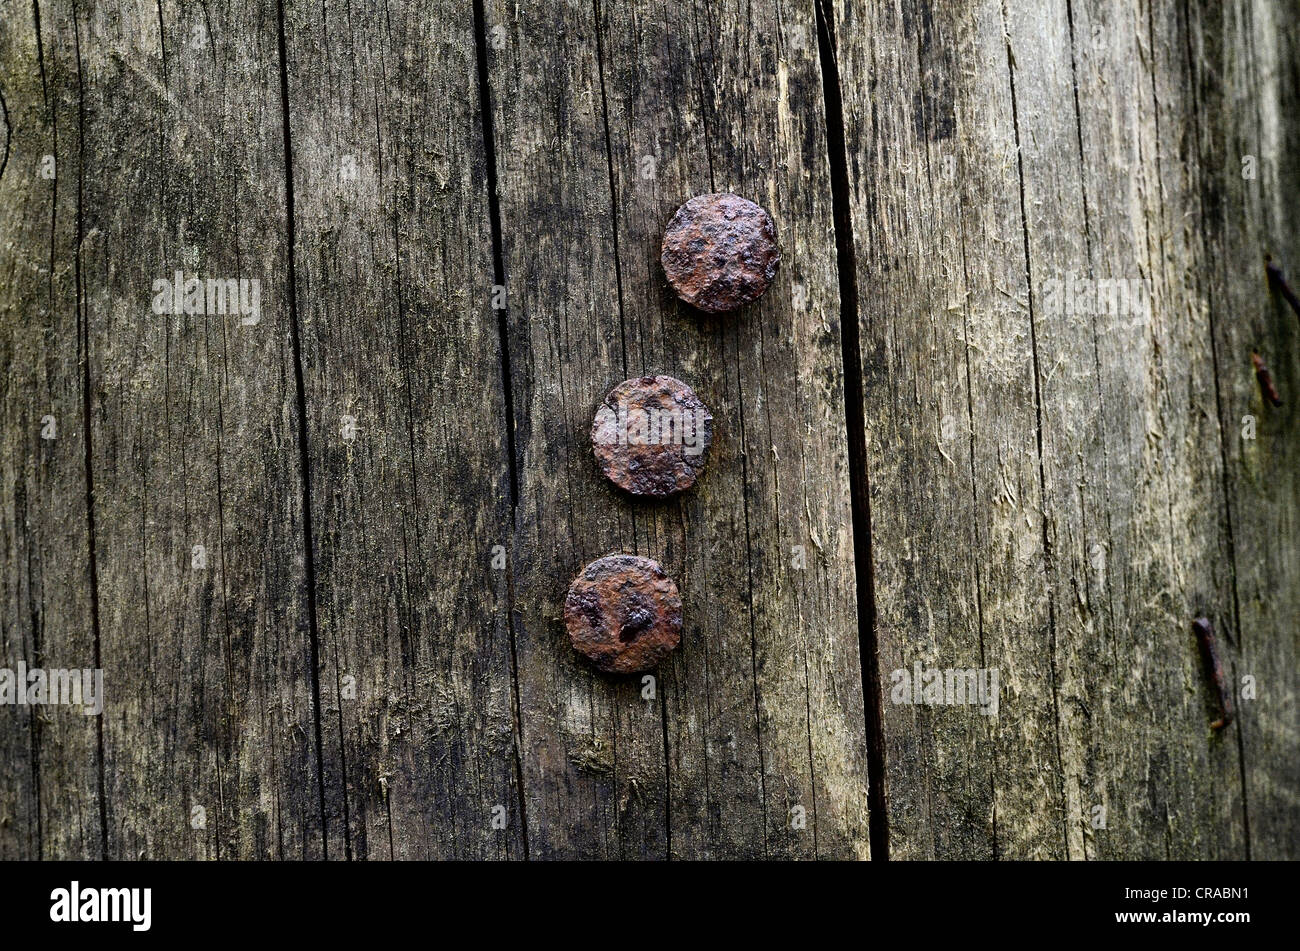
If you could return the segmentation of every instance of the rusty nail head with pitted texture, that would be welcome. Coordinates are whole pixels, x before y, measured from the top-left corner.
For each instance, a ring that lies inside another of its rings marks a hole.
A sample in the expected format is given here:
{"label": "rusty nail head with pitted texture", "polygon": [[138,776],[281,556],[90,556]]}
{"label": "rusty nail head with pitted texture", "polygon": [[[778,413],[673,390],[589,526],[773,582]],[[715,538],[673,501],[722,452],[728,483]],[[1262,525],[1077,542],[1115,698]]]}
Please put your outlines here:
{"label": "rusty nail head with pitted texture", "polygon": [[604,475],[621,488],[634,495],[662,498],[684,490],[692,486],[703,469],[712,437],[712,414],[688,385],[672,377],[661,375],[626,380],[612,389],[596,411],[591,434],[594,455]]}
{"label": "rusty nail head with pitted texture", "polygon": [[682,624],[681,600],[676,584],[654,560],[629,554],[613,554],[589,563],[570,586],[565,603],[564,618],[574,648],[587,657],[601,670],[608,673],[633,673],[652,669],[679,644]]}
{"label": "rusty nail head with pitted texture", "polygon": [[759,298],[772,282],[781,259],[772,217],[762,207],[735,194],[717,193],[693,197],[679,207],[667,226],[662,242],[661,261],[666,277],[681,300],[703,311],[714,313],[732,311]]}

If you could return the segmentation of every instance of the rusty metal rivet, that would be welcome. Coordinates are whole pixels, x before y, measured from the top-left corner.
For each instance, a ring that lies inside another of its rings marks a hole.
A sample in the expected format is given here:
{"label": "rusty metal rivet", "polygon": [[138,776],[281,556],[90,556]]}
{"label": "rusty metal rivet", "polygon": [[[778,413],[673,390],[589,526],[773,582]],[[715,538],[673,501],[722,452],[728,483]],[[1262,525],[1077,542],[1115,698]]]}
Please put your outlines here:
{"label": "rusty metal rivet", "polygon": [[652,669],[679,644],[681,629],[681,600],[676,584],[654,560],[633,555],[617,554],[601,558],[588,564],[569,588],[565,604],[565,623],[574,648],[589,658],[600,670],[610,673],[630,673]]}
{"label": "rusty metal rivet", "polygon": [[602,471],[614,483],[634,495],[665,497],[689,488],[703,469],[712,435],[712,415],[688,385],[673,377],[660,375],[629,379],[614,387],[597,410],[592,428],[593,451]]}
{"label": "rusty metal rivet", "polygon": [[661,262],[668,280],[683,301],[701,310],[712,313],[731,311],[760,297],[774,278],[781,256],[772,219],[764,209],[752,202],[731,193],[718,193],[693,197],[679,207],[668,224],[662,243]]}

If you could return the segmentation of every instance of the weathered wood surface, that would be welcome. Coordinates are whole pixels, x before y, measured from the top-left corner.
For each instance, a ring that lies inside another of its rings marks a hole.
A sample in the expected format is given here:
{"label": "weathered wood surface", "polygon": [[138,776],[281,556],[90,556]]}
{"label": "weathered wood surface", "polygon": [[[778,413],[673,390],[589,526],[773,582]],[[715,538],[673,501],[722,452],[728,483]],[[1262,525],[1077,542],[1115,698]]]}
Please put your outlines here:
{"label": "weathered wood surface", "polygon": [[[524,785],[531,846],[538,856],[866,856],[866,771],[839,352],[833,228],[813,10],[778,17],[775,8],[701,4],[684,22],[669,8],[540,3],[487,6],[488,25],[507,24],[505,49],[491,54],[505,271],[510,291],[511,363],[521,476],[514,554]],[[688,623],[681,650],[657,672],[656,703],[642,702],[639,677],[613,686],[566,649],[560,619],[564,584],[586,561],[619,548],[654,556],[678,580]],[[646,506],[618,495],[592,465],[587,434],[595,405],[621,379],[661,371],[685,379],[712,410],[716,431],[705,477],[683,501]],[[705,319],[675,304],[657,262],[662,227],[685,195],[719,190],[748,194],[770,209],[783,240],[784,258],[775,287],[739,320]],[[795,808],[805,809],[807,829],[791,828]],[[807,568],[796,568],[795,546],[803,547]]]}
{"label": "weathered wood surface", "polygon": [[[854,228],[881,666],[997,666],[1004,689],[999,715],[982,724],[958,708],[884,708],[890,853],[895,857],[1228,857],[1294,855],[1297,768],[1295,532],[1294,426],[1288,411],[1262,406],[1250,364],[1250,347],[1266,345],[1282,381],[1294,374],[1296,319],[1270,302],[1260,256],[1296,252],[1281,218],[1298,130],[1282,117],[1297,98],[1296,32],[1280,5],[1077,4],[847,5],[835,17]],[[1217,736],[1207,732],[1207,685],[1188,623],[1204,613],[1228,636],[1232,674],[1257,677],[1261,699],[1241,703],[1241,724]],[[1141,279],[1151,304],[1127,313],[1068,313],[1051,303],[1048,281]],[[1241,440],[1243,415],[1258,417],[1258,439]],[[1256,157],[1260,177],[1242,179],[1244,155]]]}
{"label": "weathered wood surface", "polygon": [[[1289,3],[1099,0],[643,4],[602,2],[128,4],[0,0],[0,355],[0,666],[103,667],[105,714],[24,705],[0,708],[1,858],[983,858],[1296,857],[1300,834],[1300,430],[1300,323],[1263,281],[1266,251],[1300,277],[1300,246],[1286,212],[1300,179],[1300,32]],[[645,505],[608,486],[591,460],[588,432],[596,403],[621,379],[654,371],[682,377],[713,410],[716,434],[704,478],[682,499]],[[682,647],[648,681],[601,676],[570,650],[560,614],[567,583],[588,560],[619,549],[658,558],[683,590]],[[657,263],[662,226],[684,198],[735,190],[771,210],[784,251],[776,283],[759,303],[732,317],[705,318],[677,304]],[[924,667],[999,669],[999,710],[892,703],[892,671]],[[154,313],[154,280],[183,276],[260,280],[258,315]],[[1218,734],[1190,620],[1203,613],[1216,623],[1240,719]],[[1132,279],[1149,304],[1120,313],[1062,309],[1052,282]],[[1265,405],[1249,362],[1252,348],[1265,355],[1286,404]]]}

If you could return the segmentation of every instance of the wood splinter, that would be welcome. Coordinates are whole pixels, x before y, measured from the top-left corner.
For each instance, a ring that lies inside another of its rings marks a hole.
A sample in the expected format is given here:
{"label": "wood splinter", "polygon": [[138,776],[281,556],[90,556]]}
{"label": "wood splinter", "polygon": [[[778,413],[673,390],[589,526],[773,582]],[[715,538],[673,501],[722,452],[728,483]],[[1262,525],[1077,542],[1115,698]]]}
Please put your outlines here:
{"label": "wood splinter", "polygon": [[1232,722],[1234,710],[1231,692],[1226,681],[1211,622],[1205,616],[1194,620],[1192,626],[1200,645],[1202,658],[1209,670],[1218,693],[1220,716],[1210,724],[1210,728],[1216,731],[1222,729]]}

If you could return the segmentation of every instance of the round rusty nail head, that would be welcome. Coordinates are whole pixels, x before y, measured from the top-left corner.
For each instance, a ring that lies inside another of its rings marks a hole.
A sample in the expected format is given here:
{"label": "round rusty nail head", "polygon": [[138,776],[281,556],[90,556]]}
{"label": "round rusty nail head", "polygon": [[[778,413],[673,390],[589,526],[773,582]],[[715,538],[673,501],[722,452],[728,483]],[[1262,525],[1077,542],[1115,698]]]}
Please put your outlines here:
{"label": "round rusty nail head", "polygon": [[717,313],[734,310],[761,297],[774,278],[781,257],[772,218],[761,206],[734,194],[716,193],[693,197],[679,207],[668,224],[662,243],[661,262],[668,280],[683,301],[703,311]]}
{"label": "round rusty nail head", "polygon": [[669,376],[660,375],[629,379],[614,387],[597,410],[592,428],[593,451],[602,471],[612,482],[632,494],[662,498],[689,488],[703,469],[712,435],[712,417],[708,409],[686,383]]}
{"label": "round rusty nail head", "polygon": [[565,603],[565,623],[574,648],[587,657],[601,670],[608,673],[632,673],[652,669],[679,644],[681,629],[681,599],[676,585],[657,562],[647,558],[626,554],[614,554],[596,560],[587,565],[569,587]]}

